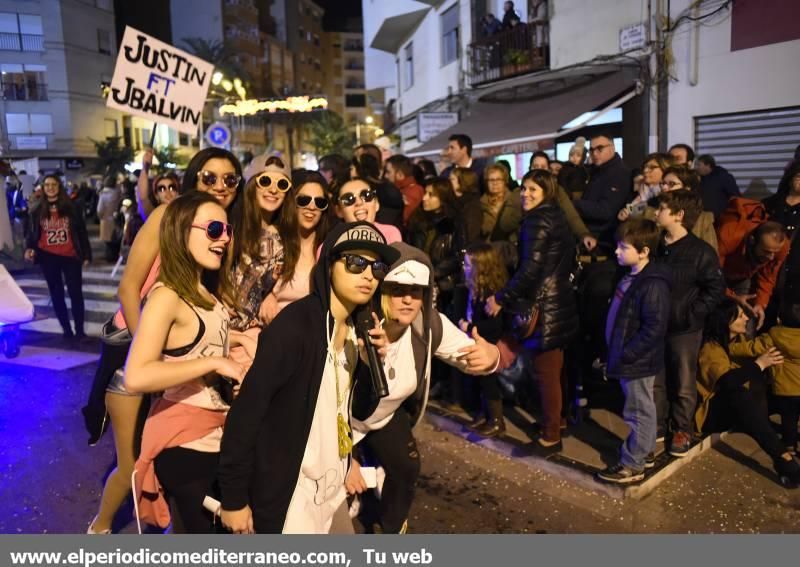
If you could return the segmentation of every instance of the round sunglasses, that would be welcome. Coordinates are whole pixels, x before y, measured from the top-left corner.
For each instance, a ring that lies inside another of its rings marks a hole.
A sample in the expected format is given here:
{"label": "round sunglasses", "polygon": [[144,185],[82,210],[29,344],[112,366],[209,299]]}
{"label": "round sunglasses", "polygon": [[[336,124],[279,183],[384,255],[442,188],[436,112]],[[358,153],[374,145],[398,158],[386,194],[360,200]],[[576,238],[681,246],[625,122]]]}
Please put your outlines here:
{"label": "round sunglasses", "polygon": [[[215,173],[203,170],[203,171],[198,172],[198,179],[205,185],[209,187],[215,187],[219,178],[219,176]],[[229,189],[236,189],[240,182],[241,178],[238,174],[232,173],[226,173],[221,176],[222,182],[225,187]]]}
{"label": "round sunglasses", "polygon": [[345,267],[348,272],[352,274],[360,274],[364,272],[367,267],[371,267],[373,277],[378,280],[383,280],[387,275],[389,271],[389,265],[382,261],[378,260],[371,260],[359,255],[343,253],[338,258],[345,260]]}
{"label": "round sunglasses", "polygon": [[213,241],[216,241],[222,238],[223,234],[227,234],[228,238],[231,238],[233,233],[233,226],[222,221],[213,220],[202,224],[191,224],[192,228],[197,228],[204,229],[208,238]]}
{"label": "round sunglasses", "polygon": [[162,193],[167,191],[174,192],[178,189],[176,187],[174,184],[170,183],[171,184],[163,185],[159,184],[156,188],[156,192],[158,193]]}
{"label": "round sunglasses", "polygon": [[256,186],[262,189],[269,189],[274,184],[279,192],[284,193],[288,191],[292,186],[290,181],[285,178],[281,178],[276,181],[270,176],[262,173],[256,177]]}
{"label": "round sunglasses", "polygon": [[323,197],[312,197],[309,195],[298,195],[295,200],[298,207],[301,208],[308,208],[313,200],[315,206],[317,210],[323,211],[328,208],[329,202],[327,198]]}
{"label": "round sunglasses", "polygon": [[339,203],[343,206],[348,207],[352,206],[356,203],[357,197],[366,203],[373,201],[376,197],[376,193],[370,189],[366,189],[359,192],[358,196],[354,193],[347,193],[339,197]]}

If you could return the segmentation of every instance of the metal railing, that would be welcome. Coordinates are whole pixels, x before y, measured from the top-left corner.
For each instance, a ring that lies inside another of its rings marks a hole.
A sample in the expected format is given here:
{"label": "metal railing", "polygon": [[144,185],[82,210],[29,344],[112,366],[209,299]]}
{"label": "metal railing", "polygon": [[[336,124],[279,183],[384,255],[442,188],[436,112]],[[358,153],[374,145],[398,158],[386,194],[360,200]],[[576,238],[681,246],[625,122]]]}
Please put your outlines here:
{"label": "metal railing", "polygon": [[0,50],[13,51],[44,51],[44,42],[43,35],[1,32],[0,35]]}
{"label": "metal railing", "polygon": [[519,24],[512,28],[478,40],[469,45],[469,78],[471,86],[487,83],[548,68],[549,64],[549,31],[547,22],[533,22],[525,24]]}
{"label": "metal railing", "polygon": [[44,101],[48,100],[47,93],[47,86],[43,83],[29,83],[1,82],[0,87],[2,91],[2,95],[5,100],[16,101]]}

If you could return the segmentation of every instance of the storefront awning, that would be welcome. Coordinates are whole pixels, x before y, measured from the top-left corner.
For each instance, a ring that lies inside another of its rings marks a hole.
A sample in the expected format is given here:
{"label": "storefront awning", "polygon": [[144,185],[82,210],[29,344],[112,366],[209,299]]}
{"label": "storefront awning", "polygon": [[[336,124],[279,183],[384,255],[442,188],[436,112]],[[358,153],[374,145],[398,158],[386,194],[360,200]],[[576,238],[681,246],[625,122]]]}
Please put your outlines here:
{"label": "storefront awning", "polygon": [[[473,139],[473,149],[478,150],[497,147],[501,148],[541,140],[550,140],[581,128],[585,125],[579,124],[565,130],[563,126],[582,114],[597,109],[599,105],[605,104],[602,110],[606,111],[619,106],[636,95],[634,81],[629,73],[620,71],[590,78],[583,82],[565,83],[562,89],[550,89],[548,93],[522,102],[477,102],[469,110],[469,116],[463,116],[459,123],[406,154],[412,157],[438,155],[447,144],[449,136],[456,133],[465,133]],[[600,115],[594,115],[591,119],[596,119]]]}

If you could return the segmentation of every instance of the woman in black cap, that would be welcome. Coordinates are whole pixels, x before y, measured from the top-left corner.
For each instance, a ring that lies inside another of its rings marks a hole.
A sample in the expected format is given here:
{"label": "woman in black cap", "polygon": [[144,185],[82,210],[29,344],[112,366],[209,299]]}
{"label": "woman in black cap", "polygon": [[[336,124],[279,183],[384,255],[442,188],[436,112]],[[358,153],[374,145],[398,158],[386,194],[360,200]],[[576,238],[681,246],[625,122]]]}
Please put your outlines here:
{"label": "woman in black cap", "polygon": [[[369,222],[340,224],[333,229],[324,242],[319,260],[313,271],[312,293],[286,307],[260,335],[257,354],[226,423],[218,478],[222,496],[222,522],[235,533],[352,533],[352,526],[347,511],[344,481],[351,462],[352,438],[349,422],[349,403],[354,377],[368,371],[368,364],[360,364],[354,327],[350,317],[356,307],[369,303],[379,284],[399,254]],[[380,350],[385,346],[385,333],[378,328],[370,331],[372,343]]]}

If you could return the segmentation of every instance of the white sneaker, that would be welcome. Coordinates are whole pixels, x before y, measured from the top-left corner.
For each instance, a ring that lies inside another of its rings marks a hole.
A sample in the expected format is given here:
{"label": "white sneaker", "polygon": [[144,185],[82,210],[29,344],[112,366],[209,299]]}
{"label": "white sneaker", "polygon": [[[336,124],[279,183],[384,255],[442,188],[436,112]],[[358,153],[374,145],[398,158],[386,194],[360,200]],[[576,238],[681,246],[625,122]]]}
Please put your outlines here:
{"label": "white sneaker", "polygon": [[100,531],[95,531],[93,527],[97,519],[97,515],[91,522],[87,529],[86,534],[91,535],[111,535],[111,529],[108,529]]}

